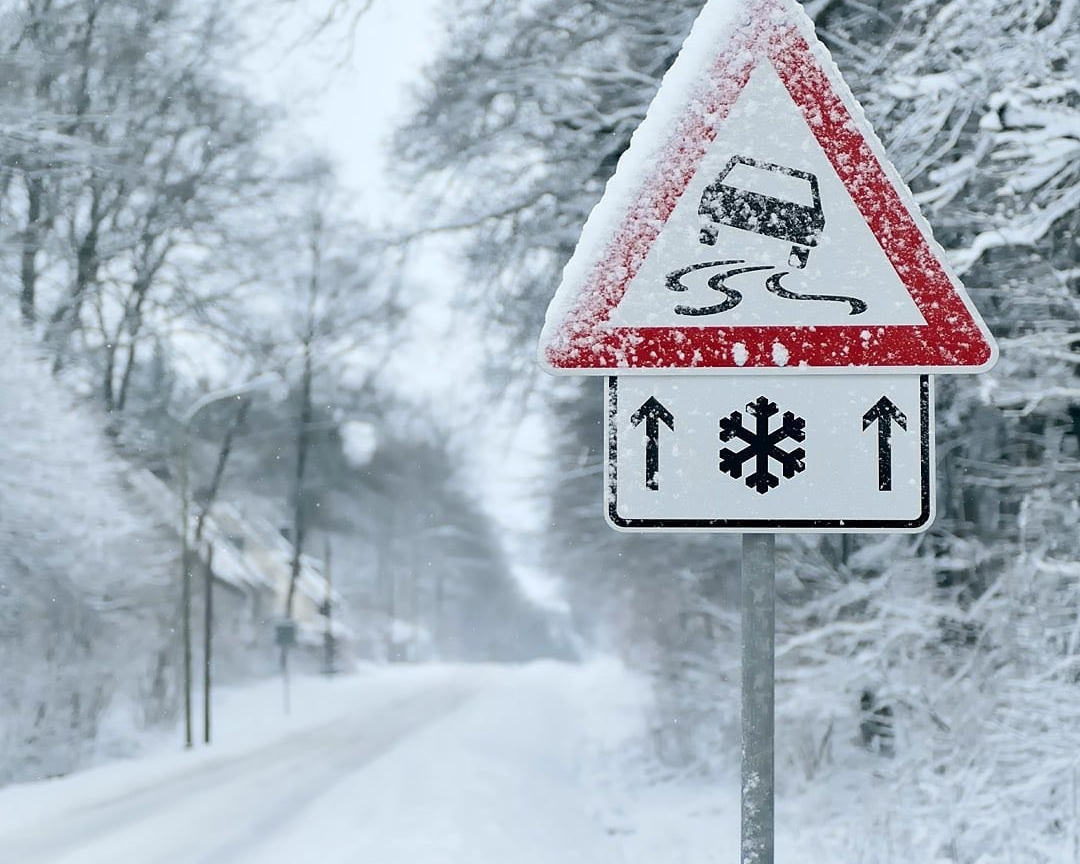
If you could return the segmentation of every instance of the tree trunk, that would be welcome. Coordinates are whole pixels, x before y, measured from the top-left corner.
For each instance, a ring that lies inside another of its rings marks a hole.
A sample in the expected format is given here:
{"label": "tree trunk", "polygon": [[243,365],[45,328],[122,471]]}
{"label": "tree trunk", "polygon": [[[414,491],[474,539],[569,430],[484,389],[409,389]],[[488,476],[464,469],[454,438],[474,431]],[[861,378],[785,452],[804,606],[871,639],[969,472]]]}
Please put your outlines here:
{"label": "tree trunk", "polygon": [[44,182],[39,178],[30,177],[27,181],[27,220],[22,240],[21,259],[21,277],[20,310],[23,323],[28,326],[33,325],[36,319],[36,283],[37,277],[36,260],[41,241],[41,226],[42,202],[44,195]]}
{"label": "tree trunk", "polygon": [[[126,325],[128,332],[129,342],[115,407],[117,411],[124,411],[136,358],[138,336],[142,326],[142,308],[151,284],[151,278],[142,279],[133,289],[136,299],[133,313],[125,313],[121,328],[118,329],[118,337]],[[114,370],[111,362],[106,370],[111,391]]]}
{"label": "tree trunk", "polygon": [[[105,356],[102,375],[102,393],[105,411],[111,414],[115,407],[114,387],[113,383],[117,348],[117,342],[115,338],[108,341],[105,347]],[[59,354],[57,360],[59,363]]]}
{"label": "tree trunk", "polygon": [[97,283],[100,262],[98,251],[99,230],[102,222],[100,192],[95,188],[92,196],[89,228],[76,249],[76,274],[69,298],[59,305],[50,319],[50,329],[55,352],[53,371],[58,374],[63,365],[64,352],[69,338],[77,325],[83,303],[90,287]]}

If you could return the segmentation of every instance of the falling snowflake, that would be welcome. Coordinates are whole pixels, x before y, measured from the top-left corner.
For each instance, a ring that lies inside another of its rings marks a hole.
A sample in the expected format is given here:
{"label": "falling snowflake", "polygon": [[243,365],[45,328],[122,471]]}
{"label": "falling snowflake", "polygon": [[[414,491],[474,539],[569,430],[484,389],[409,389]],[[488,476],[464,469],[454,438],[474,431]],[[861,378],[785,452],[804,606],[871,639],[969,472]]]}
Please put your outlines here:
{"label": "falling snowflake", "polygon": [[790,479],[805,469],[805,451],[801,447],[786,452],[777,445],[784,440],[802,442],[805,438],[805,420],[789,411],[784,412],[779,428],[770,431],[772,417],[780,412],[778,406],[763,395],[745,407],[756,419],[755,429],[744,427],[742,412],[735,411],[720,420],[720,440],[726,442],[738,438],[748,445],[737,452],[725,447],[720,452],[719,469],[734,478],[741,478],[744,464],[755,458],[755,471],[746,477],[745,484],[762,495],[778,486],[780,478],[770,471],[770,461],[774,460],[781,466],[784,477]]}

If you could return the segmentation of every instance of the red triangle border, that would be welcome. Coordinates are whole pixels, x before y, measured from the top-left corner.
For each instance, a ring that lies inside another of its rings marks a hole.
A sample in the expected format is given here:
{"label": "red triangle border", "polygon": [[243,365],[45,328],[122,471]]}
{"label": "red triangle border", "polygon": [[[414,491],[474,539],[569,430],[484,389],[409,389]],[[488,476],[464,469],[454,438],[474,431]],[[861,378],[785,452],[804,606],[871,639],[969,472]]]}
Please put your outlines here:
{"label": "red triangle border", "polygon": [[[739,31],[711,72],[704,111],[686,115],[638,195],[638,206],[632,208],[587,281],[558,336],[544,350],[544,359],[557,371],[615,370],[662,371],[668,369],[778,369],[773,348],[780,343],[787,351],[785,366],[824,370],[871,366],[878,370],[987,367],[994,360],[994,348],[965,303],[821,65],[803,34],[788,19],[779,26],[771,25],[777,12],[787,16],[779,4],[765,0],[752,17],[759,25]],[[605,325],[695,173],[707,149],[758,63],[770,61],[925,320],[925,325],[751,326],[727,327],[609,327]],[[740,64],[728,58],[751,57]],[[732,348],[740,344],[738,363]]]}

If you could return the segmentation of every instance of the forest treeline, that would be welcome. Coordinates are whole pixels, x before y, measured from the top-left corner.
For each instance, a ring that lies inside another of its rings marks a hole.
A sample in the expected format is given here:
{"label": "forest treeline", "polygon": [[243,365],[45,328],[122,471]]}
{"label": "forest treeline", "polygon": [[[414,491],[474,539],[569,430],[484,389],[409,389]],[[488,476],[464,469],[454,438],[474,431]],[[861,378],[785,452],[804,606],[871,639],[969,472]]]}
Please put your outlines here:
{"label": "forest treeline", "polygon": [[[915,536],[785,537],[780,546],[778,665],[778,776],[782,797],[794,796],[814,819],[805,839],[845,861],[1077,861],[1080,703],[1080,81],[1080,6],[1073,0],[812,0],[803,4],[1001,345],[1001,361],[987,376],[937,377],[937,520],[929,533]],[[535,342],[546,306],[585,222],[702,4],[632,0],[458,0],[446,17],[452,35],[430,72],[419,108],[396,142],[417,180],[452,191],[430,207],[463,236],[473,291],[463,302],[487,309],[493,371],[526,401],[537,387],[545,394],[552,441],[545,561],[565,578],[580,625],[651,673],[656,692],[652,747],[657,764],[672,774],[729,771],[738,756],[738,547],[730,538],[630,537],[610,533],[601,515],[601,393],[596,381],[545,383],[531,367],[533,354],[513,347]]]}

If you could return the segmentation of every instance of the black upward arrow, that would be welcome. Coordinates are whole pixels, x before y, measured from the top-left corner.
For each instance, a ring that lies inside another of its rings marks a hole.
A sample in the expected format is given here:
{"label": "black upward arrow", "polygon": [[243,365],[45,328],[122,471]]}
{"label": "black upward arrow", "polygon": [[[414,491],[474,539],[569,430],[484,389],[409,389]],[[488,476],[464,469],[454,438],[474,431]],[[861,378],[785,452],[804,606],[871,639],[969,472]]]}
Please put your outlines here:
{"label": "black upward arrow", "polygon": [[903,412],[887,397],[883,395],[863,416],[863,432],[875,422],[878,422],[878,473],[879,491],[892,491],[892,456],[891,437],[892,421],[902,429],[907,430],[907,419]]}
{"label": "black upward arrow", "polygon": [[631,423],[636,427],[645,419],[647,436],[645,464],[646,487],[651,490],[658,490],[657,474],[659,469],[659,422],[663,421],[671,431],[674,431],[674,416],[656,398],[651,396],[631,417]]}

